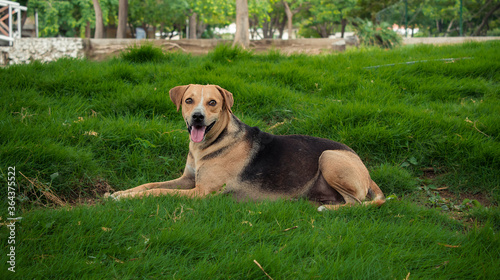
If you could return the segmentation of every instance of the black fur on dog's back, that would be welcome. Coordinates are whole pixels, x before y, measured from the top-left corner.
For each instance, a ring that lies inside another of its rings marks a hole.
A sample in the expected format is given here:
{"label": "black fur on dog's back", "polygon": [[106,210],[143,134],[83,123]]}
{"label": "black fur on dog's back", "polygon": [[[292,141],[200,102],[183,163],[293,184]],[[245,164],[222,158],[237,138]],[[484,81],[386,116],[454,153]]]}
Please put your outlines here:
{"label": "black fur on dog's back", "polygon": [[242,181],[251,181],[254,185],[258,185],[262,191],[272,192],[287,193],[292,194],[312,180],[317,175],[320,155],[326,150],[343,150],[355,153],[351,148],[341,143],[321,138],[301,135],[297,135],[279,136],[266,133],[255,127],[250,127],[244,124],[246,132],[246,140],[254,145],[252,148],[253,155],[241,174]]}

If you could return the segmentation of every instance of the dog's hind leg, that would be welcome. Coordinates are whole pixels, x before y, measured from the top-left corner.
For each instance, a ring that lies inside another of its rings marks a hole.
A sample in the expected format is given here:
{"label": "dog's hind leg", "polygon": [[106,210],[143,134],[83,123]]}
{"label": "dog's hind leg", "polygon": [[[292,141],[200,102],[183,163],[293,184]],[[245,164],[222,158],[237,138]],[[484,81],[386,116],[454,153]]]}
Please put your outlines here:
{"label": "dog's hind leg", "polygon": [[[346,203],[338,205],[322,205],[318,210],[328,209],[335,210],[340,207],[358,204],[370,205],[371,204],[381,205],[385,202],[383,194],[379,187],[371,180],[367,169],[358,156],[354,153],[349,151],[333,150],[329,150],[322,153],[319,160],[319,169],[323,177],[329,186],[333,188],[341,194]],[[371,201],[363,202],[367,197],[371,198]]]}

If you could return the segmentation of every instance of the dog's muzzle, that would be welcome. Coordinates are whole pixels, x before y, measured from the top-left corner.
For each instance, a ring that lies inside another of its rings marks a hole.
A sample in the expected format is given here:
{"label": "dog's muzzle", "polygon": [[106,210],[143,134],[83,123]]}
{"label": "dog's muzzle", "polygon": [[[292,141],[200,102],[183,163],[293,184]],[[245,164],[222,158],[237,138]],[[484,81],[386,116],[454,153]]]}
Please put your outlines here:
{"label": "dog's muzzle", "polygon": [[202,141],[207,133],[211,130],[215,123],[215,121],[210,124],[211,125],[206,126],[204,121],[205,119],[204,115],[200,113],[196,113],[192,115],[191,119],[191,123],[190,125],[187,121],[187,126],[190,137],[193,142],[198,143]]}

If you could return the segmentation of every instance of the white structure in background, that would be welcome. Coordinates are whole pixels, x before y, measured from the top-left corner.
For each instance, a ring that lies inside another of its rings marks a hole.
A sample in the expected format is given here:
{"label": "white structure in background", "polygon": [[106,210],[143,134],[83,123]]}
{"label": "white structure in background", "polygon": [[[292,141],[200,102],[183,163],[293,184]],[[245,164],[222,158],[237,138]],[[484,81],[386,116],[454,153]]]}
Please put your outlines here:
{"label": "white structure in background", "polygon": [[[404,26],[400,26],[397,24],[393,24],[392,26],[392,30],[403,36],[405,36],[406,35],[406,30]],[[418,27],[413,29],[409,28],[407,30],[408,34],[407,34],[409,37],[413,37],[413,35],[419,32],[419,28]]]}
{"label": "white structure in background", "polygon": [[[0,0],[0,40],[9,42],[10,47],[15,38],[21,38],[21,11],[27,11],[27,8],[23,6],[16,2]],[[17,12],[17,29],[15,33],[13,31],[13,15]]]}
{"label": "white structure in background", "polygon": [[[214,29],[214,33],[220,35],[218,36],[222,36],[225,34],[229,34],[234,35],[236,31],[236,25],[235,23],[231,23],[231,24],[222,28],[218,28],[218,27]],[[256,30],[251,29],[249,30],[251,40],[257,40],[262,39],[264,38],[264,34],[262,28],[260,28]],[[288,31],[286,28],[284,31],[283,29],[283,34],[282,39],[286,40],[289,39]],[[275,30],[273,37],[274,39],[278,38],[279,34],[278,30]],[[295,34],[297,32],[297,31],[298,30],[294,29]],[[297,36],[294,34],[294,38]]]}
{"label": "white structure in background", "polygon": [[[232,39],[236,31],[236,23],[232,23],[228,25],[223,27],[215,27],[213,30],[214,34],[220,37],[227,39]],[[250,40],[256,40],[263,39],[264,37],[263,30],[260,28],[256,30],[250,29]],[[283,31],[283,35],[282,39],[286,40],[289,39],[288,32],[287,28]],[[178,34],[177,34],[170,39],[172,40],[177,40],[184,39]],[[274,35],[274,39],[278,38],[279,31],[275,30]],[[296,38],[298,30],[294,28],[294,32],[295,34],[291,37]],[[155,37],[159,38],[161,34],[157,32]],[[188,32],[188,27],[186,27],[186,35]]]}

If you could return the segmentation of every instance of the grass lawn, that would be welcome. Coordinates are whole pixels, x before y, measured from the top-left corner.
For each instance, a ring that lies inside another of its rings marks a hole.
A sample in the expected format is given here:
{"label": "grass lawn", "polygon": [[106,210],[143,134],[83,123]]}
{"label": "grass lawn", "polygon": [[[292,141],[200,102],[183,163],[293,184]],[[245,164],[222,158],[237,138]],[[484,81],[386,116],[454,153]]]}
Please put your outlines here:
{"label": "grass lawn", "polygon": [[[151,47],[133,49],[117,58],[103,62],[63,59],[53,63],[10,66],[0,69],[1,98],[0,107],[0,194],[4,201],[0,205],[1,279],[165,279],[270,279],[500,279],[500,249],[500,41],[447,46],[407,46],[393,50],[363,49],[328,55],[283,55],[276,51],[258,55],[222,45],[206,56],[194,56],[178,53],[163,53]],[[304,134],[326,138],[345,143],[357,151],[369,169],[373,179],[391,200],[379,208],[351,207],[332,212],[318,212],[306,200],[253,203],[236,203],[226,196],[192,199],[165,197],[112,201],[101,200],[102,193],[130,188],[144,183],[178,178],[183,171],[189,138],[180,114],[168,97],[168,90],[174,86],[191,83],[217,84],[233,93],[236,101],[232,111],[244,122],[275,134]],[[12,227],[7,226],[11,217],[23,217]],[[15,255],[15,273],[9,271],[13,251]]]}

